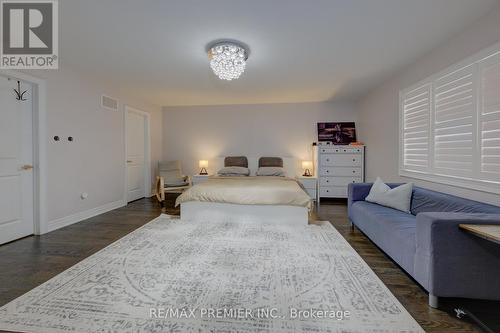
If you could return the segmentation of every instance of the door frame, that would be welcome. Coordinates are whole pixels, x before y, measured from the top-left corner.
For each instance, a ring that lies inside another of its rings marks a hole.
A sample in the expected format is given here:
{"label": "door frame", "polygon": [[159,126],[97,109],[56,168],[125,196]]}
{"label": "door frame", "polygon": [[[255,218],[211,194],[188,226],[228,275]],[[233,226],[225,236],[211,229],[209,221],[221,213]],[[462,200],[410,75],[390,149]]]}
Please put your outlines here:
{"label": "door frame", "polygon": [[124,181],[125,186],[124,189],[124,203],[128,205],[128,179],[127,152],[128,148],[127,145],[128,123],[128,112],[133,112],[145,117],[145,147],[144,151],[145,155],[144,162],[145,167],[144,174],[144,179],[145,183],[144,190],[144,197],[152,197],[151,166],[151,132],[150,119],[151,117],[149,113],[140,110],[129,105],[125,104],[124,107],[124,122],[125,126],[124,135]]}
{"label": "door frame", "polygon": [[46,118],[46,80],[18,71],[2,69],[0,75],[27,82],[32,85],[33,131],[33,163],[34,167],[33,172],[33,212],[34,234],[40,235],[48,232],[47,209],[47,202],[46,198],[47,188],[47,155],[46,132],[47,125]]}

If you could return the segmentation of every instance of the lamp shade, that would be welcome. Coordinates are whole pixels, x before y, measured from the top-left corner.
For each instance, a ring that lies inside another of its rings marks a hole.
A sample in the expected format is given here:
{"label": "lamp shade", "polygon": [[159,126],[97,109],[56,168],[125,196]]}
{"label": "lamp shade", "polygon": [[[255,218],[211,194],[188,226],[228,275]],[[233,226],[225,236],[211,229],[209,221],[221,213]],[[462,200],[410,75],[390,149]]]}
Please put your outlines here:
{"label": "lamp shade", "polygon": [[208,166],[208,160],[199,160],[199,167],[202,168],[207,168]]}
{"label": "lamp shade", "polygon": [[302,161],[302,168],[305,169],[312,169],[312,161],[307,160],[303,160],[305,161]]}

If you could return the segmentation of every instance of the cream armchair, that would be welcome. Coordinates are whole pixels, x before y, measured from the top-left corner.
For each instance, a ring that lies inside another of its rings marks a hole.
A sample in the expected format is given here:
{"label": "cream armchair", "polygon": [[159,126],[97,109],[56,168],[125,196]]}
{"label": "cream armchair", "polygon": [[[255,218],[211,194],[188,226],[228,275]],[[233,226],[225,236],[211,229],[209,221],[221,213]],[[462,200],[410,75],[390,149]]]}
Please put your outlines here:
{"label": "cream armchair", "polygon": [[158,168],[159,176],[157,176],[156,187],[156,196],[159,202],[163,204],[165,197],[165,193],[182,193],[183,191],[191,186],[191,181],[190,177],[182,174],[181,166],[180,161],[169,161],[163,162],[161,160],[158,164]]}

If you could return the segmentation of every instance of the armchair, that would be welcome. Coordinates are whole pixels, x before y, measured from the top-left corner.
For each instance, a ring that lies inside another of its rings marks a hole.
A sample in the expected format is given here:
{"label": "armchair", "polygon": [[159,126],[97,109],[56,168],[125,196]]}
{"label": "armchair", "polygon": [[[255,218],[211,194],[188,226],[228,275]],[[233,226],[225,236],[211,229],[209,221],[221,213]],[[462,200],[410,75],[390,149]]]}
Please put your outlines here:
{"label": "armchair", "polygon": [[156,185],[156,196],[159,202],[163,204],[165,200],[165,193],[182,193],[183,191],[191,186],[191,181],[190,177],[182,174],[181,166],[180,161],[177,160],[173,161],[160,161],[158,164],[158,168],[159,176],[157,176]]}

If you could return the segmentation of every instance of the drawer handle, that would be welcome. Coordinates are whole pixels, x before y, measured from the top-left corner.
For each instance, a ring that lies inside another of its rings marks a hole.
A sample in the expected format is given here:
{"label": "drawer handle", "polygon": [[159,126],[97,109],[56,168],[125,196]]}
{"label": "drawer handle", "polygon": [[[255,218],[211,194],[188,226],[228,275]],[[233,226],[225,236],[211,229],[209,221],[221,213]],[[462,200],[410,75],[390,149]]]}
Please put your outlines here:
{"label": "drawer handle", "polygon": [[327,173],[329,173],[329,170],[326,170]]}
{"label": "drawer handle", "polygon": [[330,190],[326,190],[327,194],[329,191]]}
{"label": "drawer handle", "polygon": [[327,183],[329,183],[329,180],[326,180]]}
{"label": "drawer handle", "polygon": [[331,160],[327,159],[325,160],[328,162]]}
{"label": "drawer handle", "polygon": [[357,171],[354,170],[351,172],[355,173]]}
{"label": "drawer handle", "polygon": [[346,152],[345,148],[343,151]]}
{"label": "drawer handle", "polygon": [[353,162],[357,161],[355,160],[357,159],[353,159]]}

